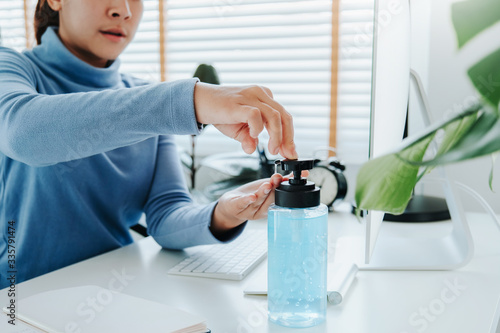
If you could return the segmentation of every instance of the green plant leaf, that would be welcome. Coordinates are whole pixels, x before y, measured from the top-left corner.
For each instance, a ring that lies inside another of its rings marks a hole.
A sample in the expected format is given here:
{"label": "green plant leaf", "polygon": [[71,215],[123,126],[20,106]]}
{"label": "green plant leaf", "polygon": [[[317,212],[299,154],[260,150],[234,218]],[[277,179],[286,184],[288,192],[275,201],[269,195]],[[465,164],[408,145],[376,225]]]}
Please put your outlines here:
{"label": "green plant leaf", "polygon": [[[470,129],[474,125],[481,107],[476,105],[450,119],[433,126],[421,135],[415,138],[408,138],[398,152],[390,154],[371,160],[364,164],[358,174],[355,198],[359,213],[361,209],[378,210],[396,214],[403,213],[411,197],[413,189],[422,176],[433,168],[435,164],[423,162],[423,158],[438,130],[443,129],[445,134],[437,151],[436,158],[448,153],[449,149],[453,148]],[[418,173],[422,165],[427,165],[423,173]]]}
{"label": "green plant leaf", "polygon": [[440,143],[437,151],[435,156],[441,156],[449,151],[456,145],[474,124],[478,117],[478,112],[466,116],[451,123],[450,123],[443,127],[444,135]]}
{"label": "green plant leaf", "polygon": [[[474,123],[477,118],[477,112],[469,114],[460,118],[456,118],[453,122],[443,125],[442,129],[444,132],[443,138],[442,138],[434,157],[435,158],[442,155],[447,154],[450,149],[454,146],[469,129]],[[427,174],[431,172],[436,165],[434,164],[429,164],[425,162],[414,162],[405,160],[406,163],[415,164],[421,166],[425,166],[424,170],[420,174],[417,179],[417,183]],[[399,154],[397,156],[404,160]],[[435,132],[437,135],[437,130]]]}
{"label": "green plant leaf", "polygon": [[457,2],[453,3],[451,8],[452,20],[457,35],[458,43],[458,47],[460,48],[477,35],[500,20],[500,1],[496,0],[469,0],[467,1]]}
{"label": "green plant leaf", "polygon": [[483,112],[466,131],[463,132],[453,146],[446,151],[432,159],[427,161],[423,161],[420,165],[440,165],[458,162],[490,154],[500,150],[500,119],[495,112]]}
{"label": "green plant leaf", "polygon": [[[445,122],[441,129],[445,132],[441,140],[434,158],[439,157],[443,155],[448,153],[450,149],[454,146],[469,129],[477,118],[478,111],[470,114],[464,113],[458,118],[451,122]],[[424,170],[420,174],[417,179],[417,183],[425,174],[429,173],[434,169],[435,165],[424,162],[419,162],[405,161],[411,164],[416,164],[421,166],[425,166]],[[437,135],[437,130],[435,132]]]}
{"label": "green plant leaf", "polygon": [[416,184],[418,177],[419,166],[407,163],[406,160],[416,162],[421,161],[429,144],[433,140],[433,135],[429,135],[424,139],[420,140],[413,145],[400,152],[382,156],[369,161],[362,166],[357,176],[355,197],[358,215],[361,209],[375,210],[389,212],[393,214],[399,214],[403,213],[411,197],[413,188]]}
{"label": "green plant leaf", "polygon": [[437,123],[430,126],[422,133],[420,135],[412,136],[404,140],[401,145],[397,150],[401,151],[405,149],[414,145],[420,141],[427,139],[428,136],[434,136],[437,131],[444,128],[449,125],[470,116],[477,117],[478,112],[482,109],[481,105],[477,104],[460,113],[455,115],[455,116]]}
{"label": "green plant leaf", "polygon": [[[498,49],[469,69],[468,75],[475,87],[484,98],[487,101],[494,107],[498,108],[500,101],[500,49]],[[500,16],[500,8],[499,12],[498,16]]]}
{"label": "green plant leaf", "polygon": [[[454,152],[454,149],[464,136],[470,135],[470,131],[478,119],[479,108],[476,108],[476,111],[471,113],[467,112],[459,114],[459,116],[452,119],[452,121],[446,121],[439,127],[434,128],[434,134],[439,130],[443,130],[444,134],[439,140],[438,148],[433,158],[425,161],[415,161],[405,160],[407,163],[416,165],[429,167],[431,169],[437,165],[446,163],[445,160],[451,152]],[[402,156],[399,157],[404,160]]]}
{"label": "green plant leaf", "polygon": [[193,76],[193,77],[197,77],[199,78],[201,82],[212,84],[220,85],[220,81],[216,70],[212,65],[202,64],[200,64],[197,68]]}

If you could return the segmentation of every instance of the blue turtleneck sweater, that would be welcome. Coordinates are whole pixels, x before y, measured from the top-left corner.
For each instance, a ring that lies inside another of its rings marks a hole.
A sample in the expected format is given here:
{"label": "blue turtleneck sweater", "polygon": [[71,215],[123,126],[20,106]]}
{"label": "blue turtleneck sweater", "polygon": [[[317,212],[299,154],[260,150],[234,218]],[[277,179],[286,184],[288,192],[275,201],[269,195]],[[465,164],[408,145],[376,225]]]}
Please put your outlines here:
{"label": "blue turtleneck sweater", "polygon": [[[118,59],[106,68],[96,68],[82,61],[69,52],[61,42],[54,28],[49,28],[43,36],[41,45],[21,54],[7,48],[0,47],[0,238],[0,289],[8,285],[9,271],[16,271],[17,283],[133,242],[128,228],[137,223],[141,215],[145,213],[149,233],[162,247],[178,249],[194,245],[219,242],[208,230],[215,203],[205,206],[194,205],[186,187],[172,134],[197,134],[199,129],[195,118],[193,96],[196,79],[149,85],[145,82],[118,72],[120,63]],[[15,268],[9,267],[9,249],[15,249]],[[235,236],[242,230],[234,230]]]}

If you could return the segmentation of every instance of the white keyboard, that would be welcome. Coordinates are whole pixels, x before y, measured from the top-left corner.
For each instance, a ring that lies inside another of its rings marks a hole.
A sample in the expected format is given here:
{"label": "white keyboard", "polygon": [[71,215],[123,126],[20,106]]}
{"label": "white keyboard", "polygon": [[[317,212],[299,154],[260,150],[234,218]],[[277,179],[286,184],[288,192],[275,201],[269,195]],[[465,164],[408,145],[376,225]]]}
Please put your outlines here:
{"label": "white keyboard", "polygon": [[266,230],[245,230],[237,239],[227,244],[217,244],[203,247],[203,249],[189,256],[168,271],[169,274],[213,278],[235,280],[242,280],[250,272],[266,257],[267,251],[267,234]]}

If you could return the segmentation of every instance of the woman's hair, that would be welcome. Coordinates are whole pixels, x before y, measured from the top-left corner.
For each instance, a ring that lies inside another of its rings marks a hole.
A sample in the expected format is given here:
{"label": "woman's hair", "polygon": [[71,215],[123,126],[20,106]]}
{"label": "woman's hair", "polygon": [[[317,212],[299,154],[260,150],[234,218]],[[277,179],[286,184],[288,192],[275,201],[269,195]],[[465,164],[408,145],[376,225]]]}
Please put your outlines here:
{"label": "woman's hair", "polygon": [[38,0],[34,17],[34,26],[36,41],[37,39],[37,44],[41,44],[41,38],[42,36],[49,26],[59,26],[59,13],[51,9],[46,0]]}

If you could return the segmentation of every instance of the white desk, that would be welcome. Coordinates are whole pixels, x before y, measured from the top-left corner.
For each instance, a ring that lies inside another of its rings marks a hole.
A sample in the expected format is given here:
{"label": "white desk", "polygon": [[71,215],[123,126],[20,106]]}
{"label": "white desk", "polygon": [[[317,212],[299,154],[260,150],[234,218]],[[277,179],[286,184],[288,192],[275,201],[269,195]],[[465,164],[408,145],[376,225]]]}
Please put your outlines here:
{"label": "white desk", "polygon": [[[500,293],[500,232],[487,214],[467,213],[475,244],[475,254],[473,260],[461,270],[449,271],[360,271],[343,303],[337,306],[329,305],[327,319],[323,325],[308,329],[301,329],[300,332],[375,333],[451,332],[458,333],[487,333]],[[266,263],[263,264],[243,281],[230,281],[167,275],[167,271],[184,257],[190,250],[178,252],[162,250],[152,238],[148,237],[134,244],[59,270],[17,285],[19,299],[46,290],[89,284],[108,287],[111,282],[115,287],[123,285],[122,292],[174,306],[207,318],[208,325],[214,333],[295,332],[300,330],[288,329],[269,323],[267,319],[267,298],[260,296],[243,296],[243,289]],[[332,213],[330,217],[330,237],[333,241],[337,235],[347,233],[362,235],[364,228],[349,213]],[[266,221],[251,221],[249,228],[266,228]],[[7,297],[5,289],[0,292],[1,305],[6,305]],[[115,278],[123,272],[129,279],[120,281]],[[383,227],[403,228],[399,225],[389,223]],[[0,331],[9,328],[2,319]],[[460,285],[459,290],[448,286],[456,283]]]}

